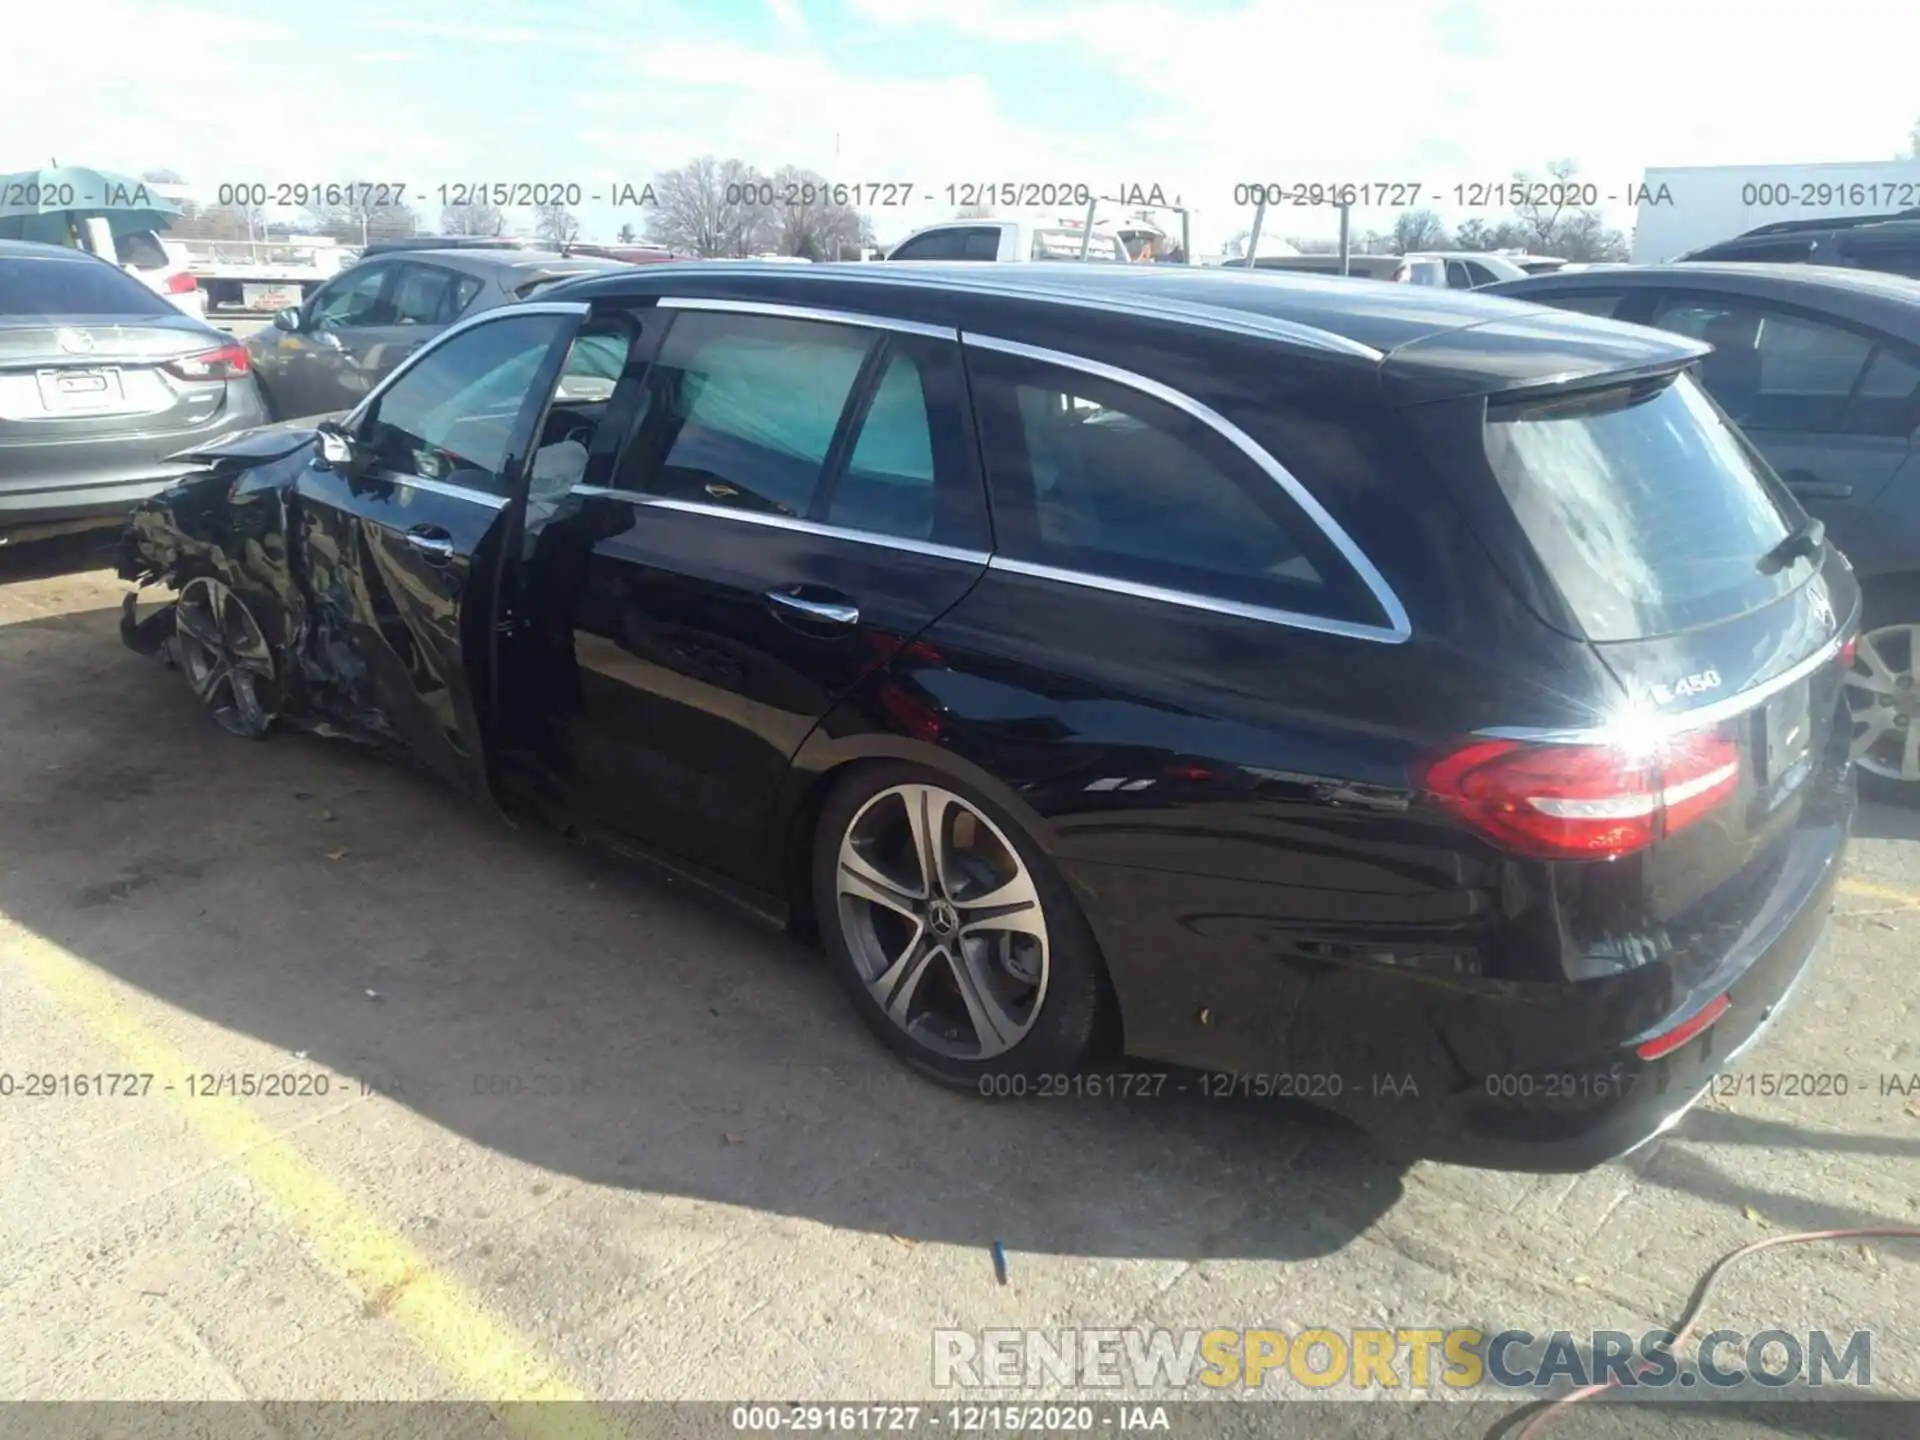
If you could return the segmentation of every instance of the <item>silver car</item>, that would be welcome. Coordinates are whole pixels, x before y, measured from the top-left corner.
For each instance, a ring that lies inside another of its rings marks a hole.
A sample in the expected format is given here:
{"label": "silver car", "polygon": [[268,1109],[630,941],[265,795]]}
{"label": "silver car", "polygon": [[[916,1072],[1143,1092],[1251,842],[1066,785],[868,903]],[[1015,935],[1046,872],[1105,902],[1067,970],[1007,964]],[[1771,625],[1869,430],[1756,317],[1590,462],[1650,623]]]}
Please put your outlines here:
{"label": "silver car", "polygon": [[0,239],[0,531],[119,514],[196,468],[167,458],[267,420],[246,352],[232,337],[183,312],[113,263],[80,250]]}
{"label": "silver car", "polygon": [[352,409],[411,353],[453,324],[495,307],[517,303],[562,279],[622,267],[622,262],[519,249],[425,248],[379,251],[331,278],[300,306],[278,312],[271,327],[254,334],[246,342],[267,405],[275,420],[304,417]]}

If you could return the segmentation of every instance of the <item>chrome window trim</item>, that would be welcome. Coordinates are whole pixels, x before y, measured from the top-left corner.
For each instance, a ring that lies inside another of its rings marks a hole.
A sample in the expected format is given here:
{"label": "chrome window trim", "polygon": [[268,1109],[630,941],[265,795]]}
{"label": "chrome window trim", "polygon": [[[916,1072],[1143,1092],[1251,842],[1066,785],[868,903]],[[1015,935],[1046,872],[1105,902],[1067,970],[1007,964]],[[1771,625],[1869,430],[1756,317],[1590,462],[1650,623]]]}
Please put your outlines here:
{"label": "chrome window trim", "polygon": [[1395,636],[1375,626],[1249,604],[1213,596],[1150,585],[1097,574],[1014,560],[997,554],[988,561],[991,570],[1084,587],[1182,607],[1349,638],[1396,644],[1407,636]]}
{"label": "chrome window trim", "polygon": [[356,430],[368,411],[399,379],[453,338],[481,326],[527,315],[566,315],[584,317],[591,312],[588,302],[529,301],[494,308],[455,322],[428,340],[406,357],[364,397],[344,418],[343,427]]}
{"label": "chrome window trim", "polygon": [[[1157,300],[1118,292],[1107,294],[1069,289],[994,284],[989,275],[997,261],[908,261],[898,262],[902,271],[887,272],[888,261],[831,263],[812,266],[803,278],[842,283],[880,285],[1073,307],[1077,309],[1168,321],[1271,341],[1290,342],[1327,353],[1381,363],[1385,352],[1356,340],[1302,322],[1215,307],[1196,301]],[[704,280],[733,276],[765,276],[767,269],[752,262],[701,261],[676,270],[672,262],[647,267],[646,281]],[[962,282],[947,277],[905,272],[905,267],[927,264],[978,264],[985,273],[981,279]],[[638,288],[621,294],[656,295],[658,304],[682,298]],[[1080,262],[1022,262],[1037,265],[1075,264]]]}
{"label": "chrome window trim", "polygon": [[859,312],[794,305],[780,302],[680,295],[661,295],[656,302],[656,308],[727,313],[760,314],[773,317],[867,327],[923,336],[953,342],[960,338],[957,329]]}
{"label": "chrome window trim", "polygon": [[496,510],[504,510],[509,502],[507,498],[486,492],[433,479],[389,474],[373,476],[373,478],[453,498],[481,504]]}
{"label": "chrome window trim", "polygon": [[576,485],[567,493],[622,501],[641,506],[707,516],[834,539],[846,540],[894,550],[986,566],[990,556],[985,552],[836,526],[803,519],[645,494],[609,487]]}
{"label": "chrome window trim", "polygon": [[1388,625],[1380,626],[1259,606],[1082,572],[995,558],[997,567],[1135,595],[1355,638],[1398,644],[1411,638],[1410,618],[1390,585],[1347,533],[1293,475],[1254,440],[1218,412],[1187,395],[1150,378],[1088,358],[965,331],[962,343],[1082,372],[1140,392],[1191,415],[1228,441],[1285,491],[1354,570],[1387,617]]}
{"label": "chrome window trim", "polygon": [[1810,655],[1780,673],[1721,700],[1684,711],[1635,716],[1630,722],[1615,721],[1608,724],[1583,728],[1525,727],[1493,727],[1473,732],[1479,737],[1548,744],[1611,744],[1627,739],[1663,738],[1710,726],[1746,713],[1798,681],[1809,676],[1836,658],[1845,638],[1837,633]]}

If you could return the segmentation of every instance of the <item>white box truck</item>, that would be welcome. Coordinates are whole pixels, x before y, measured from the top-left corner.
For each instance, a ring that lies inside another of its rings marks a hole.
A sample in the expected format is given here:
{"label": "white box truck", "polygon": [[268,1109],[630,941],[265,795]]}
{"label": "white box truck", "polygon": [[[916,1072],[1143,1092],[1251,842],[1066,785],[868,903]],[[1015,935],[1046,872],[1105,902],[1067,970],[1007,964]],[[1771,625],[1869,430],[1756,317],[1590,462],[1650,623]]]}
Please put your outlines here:
{"label": "white box truck", "polygon": [[1890,215],[1920,206],[1920,160],[1819,164],[1648,168],[1639,198],[1631,254],[1633,264],[1658,263],[1771,222],[1832,219],[1868,213]]}

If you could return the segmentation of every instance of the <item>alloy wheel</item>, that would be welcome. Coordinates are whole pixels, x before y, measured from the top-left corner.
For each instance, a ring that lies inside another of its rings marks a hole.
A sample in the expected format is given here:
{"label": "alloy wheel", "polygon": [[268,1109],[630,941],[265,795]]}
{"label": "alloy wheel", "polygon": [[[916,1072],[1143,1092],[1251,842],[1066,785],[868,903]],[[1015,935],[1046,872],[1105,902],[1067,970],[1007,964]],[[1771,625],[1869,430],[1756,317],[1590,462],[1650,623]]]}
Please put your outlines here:
{"label": "alloy wheel", "polygon": [[891,1021],[919,1045],[948,1058],[983,1062],[1003,1054],[1028,1035],[1046,999],[1050,949],[1044,909],[1032,875],[1013,845],[992,821],[959,796],[938,786],[902,783],[874,794],[851,818],[839,848],[836,881],[840,925],[863,984]]}
{"label": "alloy wheel", "polygon": [[1860,636],[1854,665],[1845,678],[1847,700],[1854,731],[1850,755],[1862,770],[1887,779],[1920,784],[1920,690],[1916,690],[1915,661],[1920,655],[1920,623],[1903,623],[1873,629]]}
{"label": "alloy wheel", "polygon": [[275,719],[270,703],[275,681],[274,659],[262,630],[243,602],[221,580],[200,576],[183,588],[176,604],[174,635],[178,657],[188,680],[216,722],[232,733],[251,739],[264,734]]}

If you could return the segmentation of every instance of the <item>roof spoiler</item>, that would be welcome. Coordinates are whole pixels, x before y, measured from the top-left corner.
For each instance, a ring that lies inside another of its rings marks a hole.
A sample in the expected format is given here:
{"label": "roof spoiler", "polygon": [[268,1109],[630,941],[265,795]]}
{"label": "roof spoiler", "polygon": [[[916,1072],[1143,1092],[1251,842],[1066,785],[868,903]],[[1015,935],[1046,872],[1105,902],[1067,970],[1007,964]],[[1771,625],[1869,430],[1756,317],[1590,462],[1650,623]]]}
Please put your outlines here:
{"label": "roof spoiler", "polygon": [[1617,369],[1582,372],[1530,380],[1485,393],[1489,405],[1523,404],[1529,401],[1573,400],[1588,392],[1637,387],[1653,387],[1659,382],[1668,382],[1710,352],[1712,347],[1702,344],[1697,354],[1670,357],[1650,363]]}

